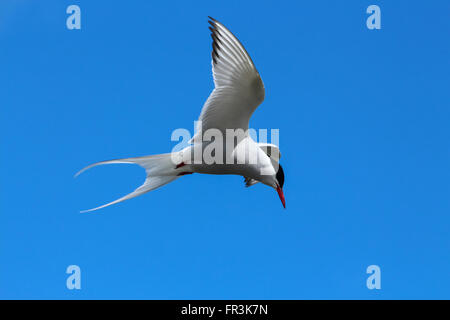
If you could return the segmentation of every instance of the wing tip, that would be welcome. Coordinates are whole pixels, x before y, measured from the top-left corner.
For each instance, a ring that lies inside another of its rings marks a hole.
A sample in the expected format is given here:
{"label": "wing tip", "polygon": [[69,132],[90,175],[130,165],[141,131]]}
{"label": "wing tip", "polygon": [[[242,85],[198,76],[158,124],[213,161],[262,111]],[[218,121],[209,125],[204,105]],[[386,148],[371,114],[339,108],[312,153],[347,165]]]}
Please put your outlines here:
{"label": "wing tip", "polygon": [[207,17],[209,18],[208,23],[210,24],[214,27],[216,28],[217,24],[218,25],[224,26],[223,25],[221,22],[214,18],[210,16]]}

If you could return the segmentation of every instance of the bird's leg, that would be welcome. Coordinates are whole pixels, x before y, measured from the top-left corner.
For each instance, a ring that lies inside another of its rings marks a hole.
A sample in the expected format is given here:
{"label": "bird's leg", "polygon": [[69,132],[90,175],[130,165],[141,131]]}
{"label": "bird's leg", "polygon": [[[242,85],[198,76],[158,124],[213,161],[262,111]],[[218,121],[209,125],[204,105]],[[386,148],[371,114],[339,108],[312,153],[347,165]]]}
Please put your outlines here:
{"label": "bird's leg", "polygon": [[193,174],[193,172],[182,172],[177,175],[180,176],[181,176],[189,174]]}
{"label": "bird's leg", "polygon": [[[179,173],[178,172],[177,176],[181,176],[189,174],[192,174],[193,172],[184,171]],[[179,163],[181,164],[176,165],[176,168],[174,169],[177,169],[181,167],[184,167],[186,164],[183,162]]]}
{"label": "bird's leg", "polygon": [[177,164],[175,169],[177,169],[186,165],[184,162],[179,163],[181,164]]}

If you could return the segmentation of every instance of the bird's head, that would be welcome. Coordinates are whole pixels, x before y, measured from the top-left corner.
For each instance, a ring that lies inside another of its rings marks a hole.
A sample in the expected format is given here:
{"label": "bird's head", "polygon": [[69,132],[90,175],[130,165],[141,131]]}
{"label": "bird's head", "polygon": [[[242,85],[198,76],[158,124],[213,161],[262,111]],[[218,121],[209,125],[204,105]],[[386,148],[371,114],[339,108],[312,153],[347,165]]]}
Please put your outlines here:
{"label": "bird's head", "polygon": [[281,165],[279,165],[278,168],[278,170],[275,177],[276,177],[276,189],[277,191],[284,208],[286,208],[285,203],[285,199],[283,191],[284,179],[284,172]]}
{"label": "bird's head", "polygon": [[267,185],[273,187],[277,192],[279,196],[284,208],[286,208],[285,203],[285,199],[283,191],[284,179],[284,172],[282,166],[279,164],[277,165],[278,169],[274,175],[266,176],[264,180],[260,181]]}

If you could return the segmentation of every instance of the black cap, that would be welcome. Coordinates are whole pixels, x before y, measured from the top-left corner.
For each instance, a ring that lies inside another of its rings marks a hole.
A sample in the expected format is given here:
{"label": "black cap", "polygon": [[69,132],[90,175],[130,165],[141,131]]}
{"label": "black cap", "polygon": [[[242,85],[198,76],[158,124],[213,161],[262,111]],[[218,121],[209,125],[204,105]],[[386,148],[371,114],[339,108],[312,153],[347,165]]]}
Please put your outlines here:
{"label": "black cap", "polygon": [[280,187],[283,188],[284,182],[284,172],[282,167],[279,163],[279,168],[276,175],[276,178]]}

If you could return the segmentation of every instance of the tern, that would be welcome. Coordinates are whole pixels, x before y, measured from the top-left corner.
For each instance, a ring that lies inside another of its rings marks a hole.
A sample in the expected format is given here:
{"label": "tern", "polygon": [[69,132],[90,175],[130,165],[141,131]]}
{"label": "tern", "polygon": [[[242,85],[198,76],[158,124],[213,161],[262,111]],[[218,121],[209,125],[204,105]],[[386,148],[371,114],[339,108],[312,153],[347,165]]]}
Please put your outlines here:
{"label": "tern", "polygon": [[[184,175],[196,173],[221,175],[230,174],[243,176],[246,188],[260,182],[275,189],[278,194],[284,208],[286,207],[283,190],[284,180],[284,172],[279,162],[281,154],[277,145],[266,143],[259,143],[253,140],[249,134],[249,121],[252,114],[265,98],[265,88],[260,76],[251,58],[239,40],[221,23],[213,18],[209,17],[209,21],[212,40],[212,71],[215,87],[202,108],[197,125],[197,131],[187,147],[180,151],[163,154],[103,161],[92,164],[79,171],[75,177],[86,170],[95,166],[106,164],[127,163],[141,165],[146,171],[146,178],[143,184],[130,194],[111,202],[92,209],[81,211],[85,212],[97,210],[138,196],[167,184]],[[233,137],[233,143],[231,148],[227,147],[225,141],[204,139],[204,133],[213,130],[226,136],[231,132],[239,131],[244,133]],[[215,159],[224,160],[211,163],[206,161],[197,161],[196,150],[200,150],[200,154],[210,148],[212,143],[215,143]],[[218,152],[218,147],[222,148],[223,152]]]}

